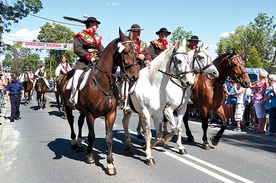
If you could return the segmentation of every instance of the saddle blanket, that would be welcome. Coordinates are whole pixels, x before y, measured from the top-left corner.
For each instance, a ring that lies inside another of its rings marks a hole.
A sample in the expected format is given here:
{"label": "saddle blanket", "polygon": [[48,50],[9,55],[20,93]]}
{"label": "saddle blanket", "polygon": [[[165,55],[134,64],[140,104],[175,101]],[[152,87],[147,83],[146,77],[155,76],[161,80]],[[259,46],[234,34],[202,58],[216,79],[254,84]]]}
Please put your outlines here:
{"label": "saddle blanket", "polygon": [[[79,80],[80,75],[84,72],[79,72],[78,74],[77,70],[73,77],[70,78],[68,83],[66,87],[66,90],[70,90],[72,86],[73,82],[73,80],[76,76],[78,79],[76,80]],[[91,71],[91,69],[90,69],[84,74],[84,78],[80,85],[79,90],[80,91],[83,89],[87,81],[89,75]],[[75,89],[77,87],[77,83],[75,84],[74,85]]]}

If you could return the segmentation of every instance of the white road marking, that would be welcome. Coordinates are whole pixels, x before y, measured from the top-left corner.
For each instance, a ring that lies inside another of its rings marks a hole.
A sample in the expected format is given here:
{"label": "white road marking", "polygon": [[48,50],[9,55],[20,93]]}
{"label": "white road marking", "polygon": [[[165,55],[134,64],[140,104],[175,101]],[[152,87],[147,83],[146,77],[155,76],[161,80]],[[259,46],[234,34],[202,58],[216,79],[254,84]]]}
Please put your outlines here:
{"label": "white road marking", "polygon": [[[224,169],[212,164],[200,159],[193,156],[187,154],[181,157],[174,154],[161,147],[155,147],[155,149],[160,150],[162,150],[164,154],[173,158],[192,167],[215,178],[223,182],[232,183],[234,183],[235,182],[231,180],[203,167],[192,162],[184,158],[187,158],[197,162],[203,165],[222,173],[228,176],[238,180],[242,182],[249,183],[254,183],[253,181],[249,180],[238,175],[234,173],[228,171]],[[143,142],[145,141],[136,138],[136,132],[129,130],[131,138],[137,140],[135,141]],[[174,148],[171,149],[176,152],[178,151],[178,150]]]}

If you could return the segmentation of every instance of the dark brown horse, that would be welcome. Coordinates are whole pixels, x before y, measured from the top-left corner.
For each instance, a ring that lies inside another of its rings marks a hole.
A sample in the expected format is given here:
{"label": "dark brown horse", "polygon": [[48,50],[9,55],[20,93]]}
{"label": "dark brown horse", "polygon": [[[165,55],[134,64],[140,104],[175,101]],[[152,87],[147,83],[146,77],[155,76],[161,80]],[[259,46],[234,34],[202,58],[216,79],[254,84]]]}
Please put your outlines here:
{"label": "dark brown horse", "polygon": [[[63,109],[64,111],[64,102],[61,96],[60,89],[59,90],[60,82],[56,81],[56,78],[54,81],[54,90],[56,101],[56,103],[60,113],[62,112]],[[62,79],[64,76],[61,78]]]}
{"label": "dark brown horse", "polygon": [[46,102],[47,90],[47,86],[43,78],[39,78],[36,82],[35,84],[35,88],[37,95],[37,97],[38,105],[40,109],[44,109],[46,106]]}
{"label": "dark brown horse", "polygon": [[[205,74],[197,74],[194,87],[191,91],[191,99],[195,106],[199,107],[202,122],[203,136],[202,138],[203,142],[203,148],[209,150],[210,146],[207,139],[208,119],[210,110],[213,110],[214,112],[219,118],[221,122],[221,128],[216,135],[210,138],[211,142],[215,147],[217,145],[225,130],[227,126],[227,122],[222,105],[224,100],[223,85],[228,75],[232,79],[239,83],[244,87],[248,88],[250,84],[250,79],[247,73],[246,74],[245,64],[241,57],[243,52],[236,55],[233,53],[228,53],[216,58],[213,62],[219,72],[219,77],[212,79],[207,78]],[[190,129],[188,125],[188,116],[191,106],[189,106],[183,119],[185,126],[186,130],[187,140],[193,142],[194,138],[191,133]]]}
{"label": "dark brown horse", "polygon": [[[116,111],[118,103],[118,91],[116,87],[116,70],[119,65],[123,76],[132,79],[137,79],[139,75],[139,67],[136,62],[133,43],[128,37],[124,35],[119,28],[119,38],[114,39],[104,50],[101,55],[99,60],[95,63],[89,66],[91,70],[88,77],[88,80],[84,88],[79,92],[78,101],[75,108],[80,111],[81,115],[79,119],[79,132],[77,141],[81,144],[81,129],[84,117],[86,117],[89,131],[88,138],[88,142],[87,155],[84,161],[89,164],[96,163],[92,153],[93,143],[95,139],[94,124],[96,118],[104,116],[105,121],[107,152],[107,169],[106,173],[109,175],[116,175],[116,169],[113,163],[112,151],[113,139],[112,131],[116,116]],[[76,136],[73,125],[74,119],[71,108],[65,105],[65,110],[71,130],[71,148],[76,142]],[[67,77],[64,77],[61,82],[61,95],[66,102],[70,95],[70,90],[66,90],[66,86],[68,82]]]}
{"label": "dark brown horse", "polygon": [[22,84],[24,88],[25,100],[25,105],[29,104],[31,102],[32,98],[33,87],[33,83],[28,76],[28,73],[24,73],[24,82],[23,80]]}

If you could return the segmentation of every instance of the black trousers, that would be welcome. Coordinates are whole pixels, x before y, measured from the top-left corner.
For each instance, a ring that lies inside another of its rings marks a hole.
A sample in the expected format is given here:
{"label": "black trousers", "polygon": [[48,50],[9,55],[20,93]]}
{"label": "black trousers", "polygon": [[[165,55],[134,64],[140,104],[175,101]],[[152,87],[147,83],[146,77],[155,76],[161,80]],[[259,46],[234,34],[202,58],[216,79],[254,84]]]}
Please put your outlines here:
{"label": "black trousers", "polygon": [[10,95],[11,112],[11,117],[15,119],[16,118],[20,117],[20,108],[21,96],[19,95]]}

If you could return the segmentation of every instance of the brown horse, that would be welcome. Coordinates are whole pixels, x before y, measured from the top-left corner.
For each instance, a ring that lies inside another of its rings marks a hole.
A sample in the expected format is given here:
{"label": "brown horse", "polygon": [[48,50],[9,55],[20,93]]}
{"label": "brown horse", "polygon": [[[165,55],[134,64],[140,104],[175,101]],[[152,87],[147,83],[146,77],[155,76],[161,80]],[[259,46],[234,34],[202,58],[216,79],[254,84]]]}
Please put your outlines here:
{"label": "brown horse", "polygon": [[25,105],[29,104],[31,102],[32,98],[31,99],[33,92],[32,94],[33,90],[33,83],[29,78],[27,73],[24,73],[24,82],[23,80],[22,84],[24,88],[25,100]]}
{"label": "brown horse", "polygon": [[37,97],[38,105],[40,109],[44,109],[46,106],[46,102],[47,90],[47,86],[43,78],[40,78],[36,81],[35,88],[37,95]]}
{"label": "brown horse", "polygon": [[[203,136],[202,138],[203,142],[203,149],[211,149],[207,139],[207,135],[209,112],[212,109],[219,118],[221,122],[221,128],[215,136],[210,138],[211,142],[215,147],[217,145],[225,130],[227,126],[227,122],[222,105],[224,100],[223,85],[228,75],[232,79],[239,83],[244,87],[248,88],[250,84],[250,79],[247,73],[246,74],[245,64],[241,57],[243,52],[236,55],[233,53],[228,53],[221,56],[215,59],[213,63],[217,68],[219,72],[219,77],[211,79],[207,78],[205,74],[197,74],[195,81],[195,85],[191,91],[191,100],[193,101],[193,105],[199,107],[202,122]],[[193,142],[194,138],[191,133],[190,129],[188,125],[188,116],[191,106],[189,106],[183,119],[185,125],[187,138],[188,141]]]}
{"label": "brown horse", "polygon": [[[102,53],[99,60],[95,63],[89,65],[90,71],[86,85],[79,93],[78,97],[78,101],[75,107],[81,112],[79,122],[78,146],[81,146],[81,130],[84,117],[86,117],[89,132],[88,137],[88,142],[87,155],[84,161],[89,164],[96,163],[92,153],[93,143],[95,139],[94,124],[96,118],[104,116],[105,121],[107,152],[107,169],[106,173],[109,175],[116,175],[116,169],[113,163],[112,151],[113,139],[112,131],[116,116],[116,111],[118,103],[118,91],[116,85],[116,70],[119,65],[123,76],[131,80],[132,78],[136,80],[139,75],[139,66],[137,65],[134,50],[134,46],[131,40],[119,29],[119,38],[114,39],[113,41],[109,43]],[[71,108],[65,105],[65,110],[71,130],[71,148],[76,144],[76,136],[73,125],[74,121]],[[68,82],[67,77],[64,77],[61,82],[61,95],[66,102],[70,95],[70,90],[66,90],[66,86]]]}
{"label": "brown horse", "polygon": [[[62,112],[63,109],[64,111],[64,102],[61,96],[60,90],[59,89],[60,83],[61,82],[57,81],[57,77],[54,81],[54,89],[55,87],[54,91],[56,100],[56,103],[60,113]],[[60,80],[64,77],[63,75]]]}

